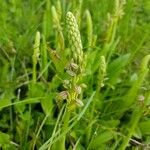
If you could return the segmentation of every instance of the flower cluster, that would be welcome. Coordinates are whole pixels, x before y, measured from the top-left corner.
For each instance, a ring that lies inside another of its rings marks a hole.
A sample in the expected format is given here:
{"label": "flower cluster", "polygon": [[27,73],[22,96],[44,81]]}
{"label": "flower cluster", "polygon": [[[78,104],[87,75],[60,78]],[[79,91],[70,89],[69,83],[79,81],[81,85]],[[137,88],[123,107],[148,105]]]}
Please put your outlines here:
{"label": "flower cluster", "polygon": [[69,45],[72,53],[72,57],[69,63],[65,69],[69,77],[65,80],[64,81],[63,85],[66,90],[59,93],[59,94],[57,98],[59,100],[67,100],[67,106],[69,110],[76,108],[76,106],[80,106],[79,107],[83,106],[83,102],[80,99],[83,86],[83,84],[79,82],[82,78],[83,62],[83,57],[82,44],[80,34],[76,20],[74,16],[71,12],[68,12],[66,16],[67,36],[68,34]]}
{"label": "flower cluster", "polygon": [[66,20],[67,30],[68,37],[71,50],[72,50],[73,58],[75,62],[76,63],[81,65],[83,61],[83,57],[82,44],[80,34],[76,20],[74,16],[71,12],[68,12],[66,16]]}

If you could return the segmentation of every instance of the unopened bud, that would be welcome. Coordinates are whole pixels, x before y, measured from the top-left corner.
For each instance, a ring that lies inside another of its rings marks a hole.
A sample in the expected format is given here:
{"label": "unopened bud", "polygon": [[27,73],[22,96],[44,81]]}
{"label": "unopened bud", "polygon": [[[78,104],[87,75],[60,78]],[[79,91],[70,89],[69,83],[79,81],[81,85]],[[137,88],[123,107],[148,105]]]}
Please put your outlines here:
{"label": "unopened bud", "polygon": [[76,86],[75,88],[75,92],[78,94],[82,94],[81,93],[82,90],[80,86]]}
{"label": "unopened bud", "polygon": [[102,56],[100,58],[100,73],[104,75],[106,74],[106,63],[105,58],[106,57]]}
{"label": "unopened bud", "polygon": [[76,99],[75,101],[77,106],[82,107],[84,106],[83,102],[79,99]]}

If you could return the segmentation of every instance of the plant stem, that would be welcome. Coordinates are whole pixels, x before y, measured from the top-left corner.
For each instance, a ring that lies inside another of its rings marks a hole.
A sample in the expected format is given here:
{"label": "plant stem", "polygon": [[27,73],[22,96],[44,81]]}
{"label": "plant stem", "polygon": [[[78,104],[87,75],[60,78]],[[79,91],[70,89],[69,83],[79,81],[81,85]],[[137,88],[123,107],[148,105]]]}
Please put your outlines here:
{"label": "plant stem", "polygon": [[[65,150],[65,144],[66,138],[66,134],[64,135],[54,144],[53,149],[54,150]],[[68,110],[66,110],[63,121],[62,131],[66,131],[68,127],[69,123],[70,115],[70,111]]]}
{"label": "plant stem", "polygon": [[[86,135],[86,143],[88,146],[88,144],[90,140],[92,129],[92,125],[94,124],[90,124],[90,126],[88,128]],[[93,101],[91,112],[92,111],[90,116],[90,120],[92,120],[94,114],[95,104]]]}
{"label": "plant stem", "polygon": [[139,121],[143,111],[143,107],[142,109],[139,105],[138,107],[133,113],[133,118],[132,116],[133,120],[131,120],[131,124],[127,137],[125,137],[122,144],[121,145],[120,150],[125,150],[126,149],[131,138],[134,133],[135,130]]}

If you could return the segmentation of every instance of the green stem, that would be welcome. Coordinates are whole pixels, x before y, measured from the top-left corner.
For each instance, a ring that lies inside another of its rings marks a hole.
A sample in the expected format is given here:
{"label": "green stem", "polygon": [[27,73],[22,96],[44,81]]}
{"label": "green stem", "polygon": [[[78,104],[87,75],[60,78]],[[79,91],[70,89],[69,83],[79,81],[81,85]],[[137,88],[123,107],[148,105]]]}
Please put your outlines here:
{"label": "green stem", "polygon": [[125,137],[120,147],[120,150],[125,150],[126,149],[131,138],[134,133],[135,130],[139,121],[143,111],[143,107],[142,109],[140,106],[134,111],[133,116],[133,118],[132,116],[133,120],[131,120],[130,125],[131,123],[130,129],[129,129],[127,137]]}
{"label": "green stem", "polygon": [[[93,122],[91,125],[90,123],[90,127],[89,125],[87,132],[86,133],[86,145],[87,143],[87,146],[90,141],[92,130],[93,126]],[[89,117],[90,122],[93,120],[94,116],[94,112],[96,104],[96,103],[94,100],[91,107],[90,119]],[[95,94],[94,98],[96,101],[98,94],[98,90],[99,92],[100,88],[97,88],[97,90]]]}
{"label": "green stem", "polygon": [[35,148],[36,143],[39,135],[42,129],[42,128],[44,125],[46,121],[49,116],[50,115],[46,115],[43,120],[40,126],[34,139],[32,149],[34,150]]}
{"label": "green stem", "polygon": [[[88,146],[88,144],[90,140],[92,129],[92,125],[94,124],[90,124],[90,126],[88,128],[86,135],[86,143]],[[94,114],[95,104],[93,101],[92,107],[91,111],[92,110],[90,117],[90,120],[92,120]]]}
{"label": "green stem", "polygon": [[[66,138],[66,134],[64,135],[54,144],[53,149],[54,150],[65,150],[65,144]],[[70,115],[70,111],[66,110],[65,115],[63,121],[62,131],[66,131],[68,127],[69,123]]]}
{"label": "green stem", "polygon": [[37,74],[36,69],[37,61],[35,56],[34,55],[32,56],[33,62],[33,78],[32,76],[33,83],[36,83],[36,76]]}
{"label": "green stem", "polygon": [[[95,99],[92,104],[91,108],[91,112],[89,118],[90,122],[92,121],[94,117],[94,113],[96,104],[96,100],[98,96],[101,89],[101,84],[104,80],[104,76],[101,76],[101,74],[98,82],[97,87],[97,88],[94,98]],[[92,124],[89,125],[91,126],[89,126],[87,131],[86,134],[86,142],[87,146],[90,140],[93,126],[93,122]]]}
{"label": "green stem", "polygon": [[[63,131],[67,130],[69,123],[70,116],[70,112],[67,110],[66,109],[66,114],[65,114],[63,128],[62,127]],[[61,148],[64,148],[64,149],[65,150],[65,146],[66,135],[65,134],[62,138],[62,143],[63,147]],[[60,149],[62,150],[63,150],[63,149]]]}

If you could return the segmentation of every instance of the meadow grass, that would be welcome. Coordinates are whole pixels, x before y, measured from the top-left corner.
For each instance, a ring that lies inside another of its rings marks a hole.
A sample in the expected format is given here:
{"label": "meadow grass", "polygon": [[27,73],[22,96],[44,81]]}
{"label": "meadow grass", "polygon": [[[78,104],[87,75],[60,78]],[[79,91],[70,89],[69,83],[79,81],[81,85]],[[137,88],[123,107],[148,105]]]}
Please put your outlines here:
{"label": "meadow grass", "polygon": [[150,149],[150,73],[149,69],[150,55],[150,2],[147,0],[71,0],[70,1],[64,0],[8,0],[4,1],[0,0],[0,5],[1,10],[0,19],[0,121],[0,149],[9,150],[107,150],[115,150],[146,150]]}

